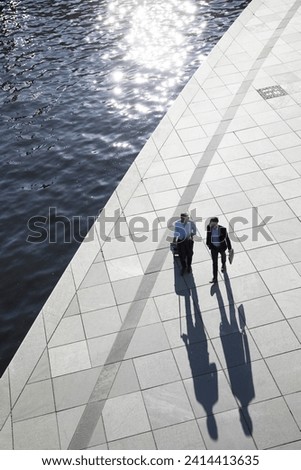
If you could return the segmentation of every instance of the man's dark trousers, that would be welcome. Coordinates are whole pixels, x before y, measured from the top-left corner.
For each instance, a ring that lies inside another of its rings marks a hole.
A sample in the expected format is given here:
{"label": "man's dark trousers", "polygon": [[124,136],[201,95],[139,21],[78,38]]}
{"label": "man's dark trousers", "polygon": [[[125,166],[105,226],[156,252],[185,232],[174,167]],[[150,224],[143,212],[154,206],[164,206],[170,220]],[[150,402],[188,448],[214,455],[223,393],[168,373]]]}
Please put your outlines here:
{"label": "man's dark trousers", "polygon": [[192,262],[193,250],[193,245],[194,243],[192,239],[186,239],[182,240],[178,240],[177,245],[177,247],[179,255],[182,268],[190,267]]}
{"label": "man's dark trousers", "polygon": [[219,252],[221,255],[222,265],[224,268],[226,261],[226,250],[220,249],[222,248],[212,246],[211,249],[211,253],[213,264],[213,278],[216,279],[217,279],[218,271],[218,256]]}

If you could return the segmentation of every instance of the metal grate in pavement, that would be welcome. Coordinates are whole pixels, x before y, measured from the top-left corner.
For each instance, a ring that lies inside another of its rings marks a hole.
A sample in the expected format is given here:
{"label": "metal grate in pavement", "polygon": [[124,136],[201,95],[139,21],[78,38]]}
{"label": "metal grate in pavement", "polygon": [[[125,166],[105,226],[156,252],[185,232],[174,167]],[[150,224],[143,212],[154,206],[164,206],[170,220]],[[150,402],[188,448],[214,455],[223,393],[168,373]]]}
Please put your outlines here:
{"label": "metal grate in pavement", "polygon": [[277,85],[275,86],[271,86],[259,89],[257,89],[258,92],[265,100],[282,96],[287,95],[287,93],[281,86]]}

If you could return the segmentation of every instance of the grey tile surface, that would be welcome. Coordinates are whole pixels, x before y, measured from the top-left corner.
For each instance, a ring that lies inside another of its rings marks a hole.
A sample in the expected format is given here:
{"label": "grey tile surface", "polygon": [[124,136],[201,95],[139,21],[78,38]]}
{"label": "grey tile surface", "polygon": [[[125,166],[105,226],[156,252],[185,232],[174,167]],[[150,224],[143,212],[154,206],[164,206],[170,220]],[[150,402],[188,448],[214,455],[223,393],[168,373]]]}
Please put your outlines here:
{"label": "grey tile surface", "polygon": [[80,308],[82,313],[103,308],[110,307],[115,305],[115,299],[113,293],[112,288],[110,284],[105,284],[78,290],[78,296]]}
{"label": "grey tile surface", "polygon": [[74,316],[63,318],[54,332],[48,344],[50,348],[76,342],[85,340],[85,335],[82,322],[80,315],[74,315]]}
{"label": "grey tile surface", "polygon": [[26,385],[12,412],[13,422],[22,420],[52,413],[55,411],[53,392],[51,380],[43,380],[45,381],[37,382],[32,384]]}
{"label": "grey tile surface", "polygon": [[263,357],[271,356],[294,350],[300,346],[299,342],[294,334],[287,321],[281,321],[257,327],[252,329],[251,333],[255,341],[257,346],[261,353]]}
{"label": "grey tile surface", "polygon": [[140,434],[130,437],[109,442],[109,450],[138,450],[142,449],[147,450],[155,450],[156,447],[153,436],[151,432],[145,432],[147,433]]}
{"label": "grey tile surface", "polygon": [[251,328],[262,325],[275,322],[284,319],[283,315],[280,309],[275,301],[272,296],[266,296],[260,298],[248,301],[243,303],[243,310],[247,327]]}
{"label": "grey tile surface", "polygon": [[264,281],[268,287],[271,293],[275,293],[283,291],[301,287],[301,278],[296,269],[291,265],[286,265],[288,266],[283,266],[264,271],[260,273]]}
{"label": "grey tile surface", "polygon": [[105,263],[103,262],[99,262],[97,263],[93,263],[87,273],[84,279],[81,284],[80,288],[84,288],[94,286],[96,285],[108,283],[109,281],[108,275]]}
{"label": "grey tile surface", "polygon": [[65,345],[49,349],[50,364],[52,376],[54,377],[90,368],[91,364],[87,345],[87,341],[81,341],[74,343]]}
{"label": "grey tile surface", "polygon": [[175,360],[171,351],[163,351],[161,352],[152,354],[134,359],[134,363],[138,378],[142,389],[153,387],[167,383],[180,380],[180,376],[176,364]]}
{"label": "grey tile surface", "polygon": [[134,365],[132,360],[128,360],[121,363],[115,378],[114,382],[110,391],[109,397],[111,398],[138,391],[140,390],[140,387]]}
{"label": "grey tile surface", "polygon": [[301,430],[301,392],[291,394],[285,396],[285,400],[299,427]]}
{"label": "grey tile surface", "polygon": [[274,297],[279,306],[282,311],[283,315],[287,318],[292,318],[301,315],[300,309],[301,295],[301,288],[290,290],[285,292],[277,293]]}
{"label": "grey tile surface", "polygon": [[100,374],[101,368],[98,367],[54,378],[53,383],[56,407],[58,411],[79,406],[88,403],[90,396]]}
{"label": "grey tile surface", "polygon": [[145,432],[150,430],[150,426],[143,401],[142,396],[140,392],[136,392],[107,400],[103,412],[103,417],[106,434],[109,441],[115,440]]}
{"label": "grey tile surface", "polygon": [[14,445],[16,450],[29,450],[27,449],[44,450],[58,449],[60,448],[58,431],[56,417],[55,413],[50,414],[14,423],[13,427],[14,439]]}
{"label": "grey tile surface", "polygon": [[297,392],[301,390],[301,377],[299,371],[301,356],[301,351],[300,349],[272,357],[267,359],[267,364],[282,394],[285,394]]}
{"label": "grey tile surface", "polygon": [[205,449],[205,445],[196,422],[193,420],[160,429],[154,431],[154,436],[157,446],[158,450],[167,450],[172,449],[176,450],[201,449]]}
{"label": "grey tile surface", "polygon": [[135,331],[134,335],[125,355],[125,359],[140,356],[169,349],[169,345],[167,340],[163,326],[160,324],[151,325],[139,328]]}
{"label": "grey tile surface", "polygon": [[252,261],[256,267],[259,271],[277,267],[283,265],[289,264],[290,262],[288,258],[284,252],[279,245],[275,244],[261,248],[254,249],[250,254]]}
{"label": "grey tile surface", "polygon": [[[253,429],[252,433],[256,444],[259,449],[265,449],[291,442],[300,438],[300,432],[283,398],[275,398],[275,399],[262,402],[250,406],[249,411]],[[244,415],[246,416],[246,410],[243,410]]]}
{"label": "grey tile surface", "polygon": [[243,418],[240,417],[239,411],[235,409],[216,414],[208,420],[207,418],[198,419],[198,423],[205,441],[206,448],[211,450],[226,449],[231,449],[236,450],[240,449],[244,450],[247,449],[256,449],[254,442],[251,435],[245,431],[246,425],[242,426],[242,422]]}
{"label": "grey tile surface", "polygon": [[86,336],[88,339],[91,338],[118,332],[121,326],[121,321],[119,313],[117,307],[104,308],[105,309],[88,312],[82,315],[82,320]]}
{"label": "grey tile surface", "polygon": [[182,382],[177,382],[160,386],[144,391],[143,394],[145,404],[151,424],[153,430],[161,427],[175,424],[187,421],[193,419],[194,416]]}

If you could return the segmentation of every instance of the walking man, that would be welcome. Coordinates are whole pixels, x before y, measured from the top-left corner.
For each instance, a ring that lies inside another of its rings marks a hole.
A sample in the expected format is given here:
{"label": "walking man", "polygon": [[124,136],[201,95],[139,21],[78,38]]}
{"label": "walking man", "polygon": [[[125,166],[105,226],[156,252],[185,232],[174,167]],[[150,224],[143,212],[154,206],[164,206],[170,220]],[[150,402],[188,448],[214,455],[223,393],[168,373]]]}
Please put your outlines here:
{"label": "walking man", "polygon": [[189,274],[191,271],[191,267],[193,252],[193,245],[194,243],[193,238],[196,233],[196,226],[194,222],[189,219],[189,215],[186,213],[181,213],[181,219],[175,222],[173,243],[177,243],[177,247],[181,264],[181,275],[183,276],[186,269]]}
{"label": "walking man", "polygon": [[215,218],[211,218],[209,225],[207,227],[207,234],[206,245],[210,248],[213,265],[213,279],[209,282],[213,283],[217,283],[218,264],[218,254],[221,253],[222,266],[221,270],[223,273],[226,269],[226,249],[230,250],[232,249],[231,242],[228,235],[226,228],[218,224],[219,220],[216,216]]}

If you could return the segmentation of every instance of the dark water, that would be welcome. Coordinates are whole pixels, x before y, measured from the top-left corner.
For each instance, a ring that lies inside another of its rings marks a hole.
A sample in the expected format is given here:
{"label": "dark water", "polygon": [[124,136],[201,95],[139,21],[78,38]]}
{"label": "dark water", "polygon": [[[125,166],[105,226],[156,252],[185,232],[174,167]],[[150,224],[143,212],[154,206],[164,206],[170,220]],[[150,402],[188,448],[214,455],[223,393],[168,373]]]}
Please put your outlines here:
{"label": "dark water", "polygon": [[0,93],[1,115],[0,140],[0,197],[1,201],[0,224],[1,231],[0,256],[1,282],[0,305],[0,373],[3,372],[69,261],[78,247],[78,243],[64,244],[62,231],[58,236],[57,243],[27,243],[28,220],[37,215],[48,217],[50,207],[55,207],[59,215],[81,218],[81,233],[87,232],[87,216],[96,216],[176,96],[225,31],[250,1],[186,0],[118,0],[112,1],[90,0],[12,0],[0,2]]}

